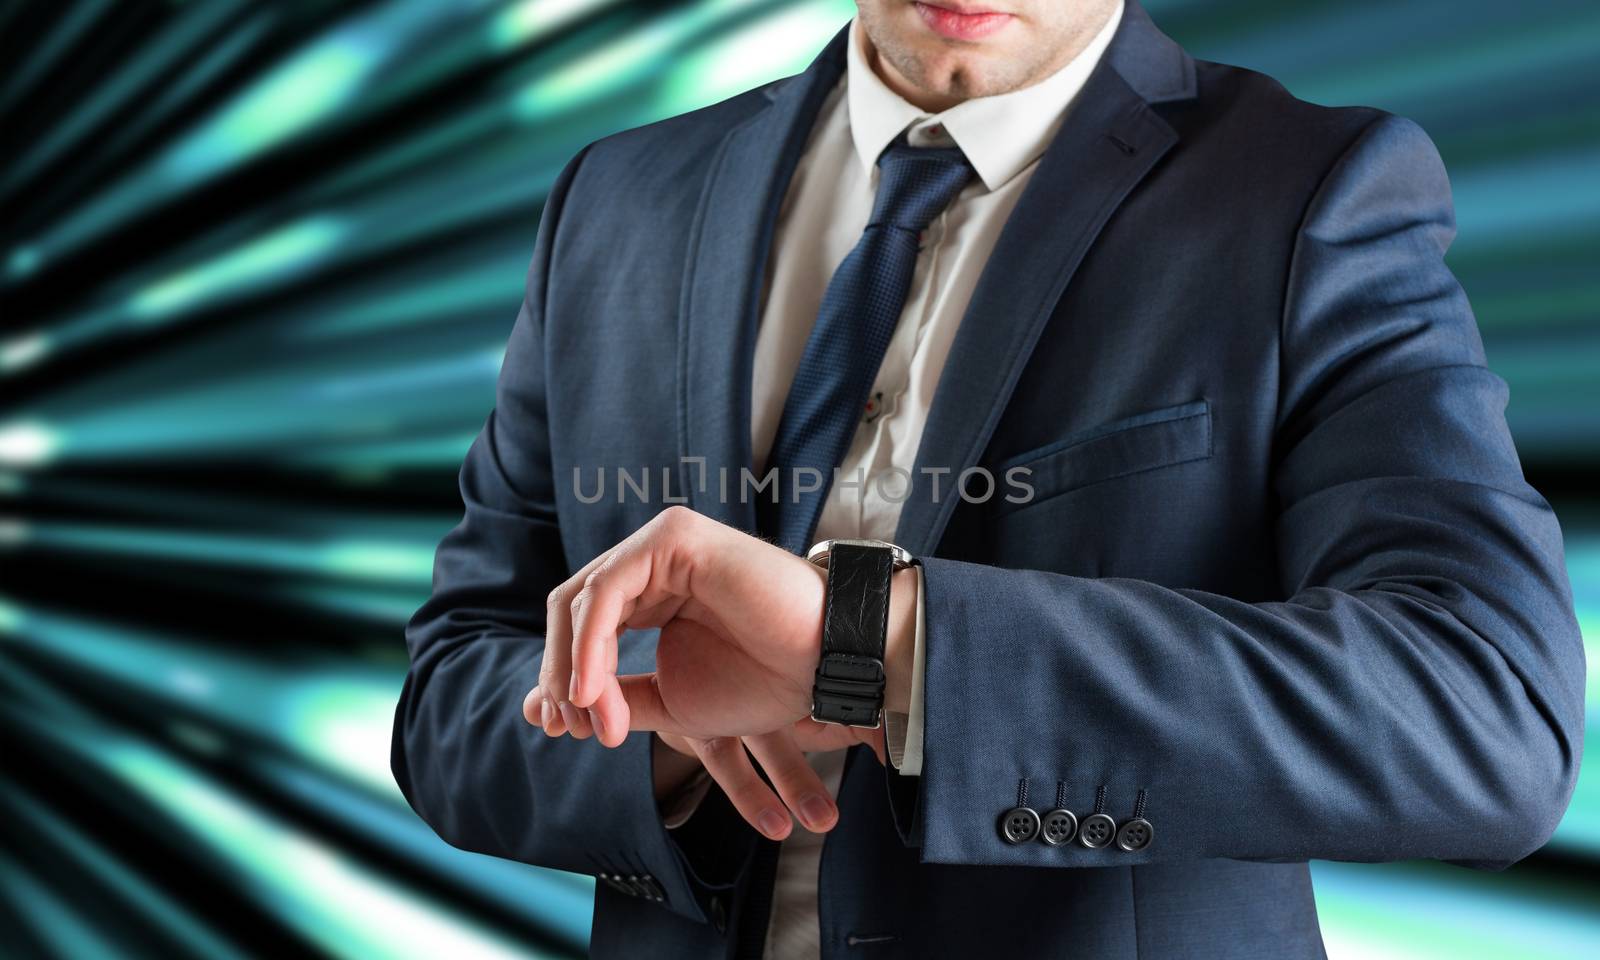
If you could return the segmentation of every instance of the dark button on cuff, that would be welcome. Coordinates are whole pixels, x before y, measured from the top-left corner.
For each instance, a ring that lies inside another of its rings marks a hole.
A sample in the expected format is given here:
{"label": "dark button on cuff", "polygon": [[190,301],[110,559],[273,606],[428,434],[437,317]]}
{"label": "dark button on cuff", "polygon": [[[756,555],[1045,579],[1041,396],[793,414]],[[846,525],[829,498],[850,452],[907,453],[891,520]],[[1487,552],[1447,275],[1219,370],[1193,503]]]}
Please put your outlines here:
{"label": "dark button on cuff", "polygon": [[1113,839],[1117,831],[1117,826],[1112,817],[1103,813],[1094,813],[1084,819],[1079,829],[1078,838],[1082,845],[1091,849],[1105,848]]}
{"label": "dark button on cuff", "polygon": [[1005,841],[1012,844],[1021,844],[1033,839],[1040,832],[1040,818],[1037,812],[1030,808],[1019,806],[1006,811],[1000,818],[1000,832]]}
{"label": "dark button on cuff", "polygon": [[1072,811],[1065,809],[1055,809],[1046,813],[1043,817],[1039,836],[1042,842],[1054,846],[1071,842],[1078,830],[1078,819]]}
{"label": "dark button on cuff", "polygon": [[1148,821],[1142,818],[1136,818],[1123,824],[1117,833],[1116,840],[1118,847],[1125,851],[1133,852],[1147,848],[1153,840],[1154,830],[1153,825]]}

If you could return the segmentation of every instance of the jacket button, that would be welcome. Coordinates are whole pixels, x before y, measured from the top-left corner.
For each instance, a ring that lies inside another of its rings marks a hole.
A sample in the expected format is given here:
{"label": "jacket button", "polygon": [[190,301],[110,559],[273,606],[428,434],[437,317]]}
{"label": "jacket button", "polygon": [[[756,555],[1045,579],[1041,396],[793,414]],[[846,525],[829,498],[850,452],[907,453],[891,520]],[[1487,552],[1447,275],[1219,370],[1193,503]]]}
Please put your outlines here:
{"label": "jacket button", "polygon": [[1033,839],[1040,832],[1040,818],[1037,812],[1030,808],[1019,806],[1006,811],[1000,818],[1000,833],[1005,841],[1012,844],[1021,844]]}
{"label": "jacket button", "polygon": [[1154,828],[1150,822],[1142,818],[1136,818],[1123,824],[1116,834],[1116,843],[1122,850],[1132,852],[1144,849],[1150,845],[1153,840]]}
{"label": "jacket button", "polygon": [[727,925],[726,910],[721,895],[713,895],[710,902],[710,918],[713,926],[719,934],[725,933]]}
{"label": "jacket button", "polygon": [[1078,819],[1072,811],[1065,809],[1054,809],[1043,815],[1039,837],[1044,843],[1054,846],[1070,842],[1078,831]]}
{"label": "jacket button", "polygon": [[1107,846],[1113,839],[1117,831],[1117,825],[1109,815],[1102,813],[1093,813],[1082,821],[1078,836],[1080,843],[1089,849],[1099,849]]}

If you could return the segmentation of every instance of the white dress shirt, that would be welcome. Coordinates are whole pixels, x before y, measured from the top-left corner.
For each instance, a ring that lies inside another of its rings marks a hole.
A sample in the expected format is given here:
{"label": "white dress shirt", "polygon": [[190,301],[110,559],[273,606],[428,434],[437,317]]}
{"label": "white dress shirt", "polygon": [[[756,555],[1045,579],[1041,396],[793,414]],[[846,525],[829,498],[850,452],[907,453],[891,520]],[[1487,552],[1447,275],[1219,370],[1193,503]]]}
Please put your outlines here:
{"label": "white dress shirt", "polygon": [[[757,474],[763,472],[793,378],[830,278],[863,234],[873,204],[879,154],[905,130],[912,146],[959,146],[977,175],[927,229],[904,308],[873,385],[872,397],[840,467],[842,477],[866,482],[831,487],[813,539],[866,538],[894,541],[904,493],[943,366],[973,290],[1008,217],[1074,99],[1103,54],[1122,15],[1120,2],[1110,19],[1074,60],[1037,84],[1007,94],[969,100],[933,116],[906,101],[881,81],[868,60],[870,45],[857,20],[851,24],[845,75],[822,107],[779,214],[754,357],[752,435]],[[780,849],[765,955],[771,960],[814,960],[819,956],[818,879],[825,834],[814,834],[797,825]],[[909,714],[885,713],[885,740],[891,760],[903,775],[920,775],[922,760],[923,619],[919,592]],[[807,757],[831,793],[837,797],[845,751],[809,753]],[[698,804],[698,796],[666,815],[669,826],[681,824]]]}

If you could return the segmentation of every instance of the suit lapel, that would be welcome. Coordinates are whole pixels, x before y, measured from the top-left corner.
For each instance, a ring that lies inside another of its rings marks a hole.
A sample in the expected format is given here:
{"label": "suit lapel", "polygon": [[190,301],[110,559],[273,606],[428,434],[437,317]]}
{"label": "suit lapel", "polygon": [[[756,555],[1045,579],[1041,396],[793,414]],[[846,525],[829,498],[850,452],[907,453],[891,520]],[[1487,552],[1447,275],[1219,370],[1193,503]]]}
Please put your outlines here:
{"label": "suit lapel", "polygon": [[[974,291],[941,376],[921,440],[909,495],[902,510],[895,541],[919,556],[934,552],[959,498],[951,486],[962,471],[976,465],[995,428],[1044,325],[1091,244],[1121,202],[1177,140],[1176,132],[1150,108],[1150,103],[1194,96],[1194,63],[1130,0],[1115,38],[1035,172],[1004,229]],[[933,477],[924,468],[951,471]]]}
{"label": "suit lapel", "polygon": [[[839,32],[805,72],[767,89],[772,102],[726,135],[713,161],[691,236],[680,314],[680,449],[685,460],[679,476],[694,509],[745,530],[756,529],[754,503],[739,503],[740,468],[751,467],[751,377],[761,291],[779,209],[820,107],[844,70],[848,27]],[[726,476],[726,495],[721,491],[721,476]]]}

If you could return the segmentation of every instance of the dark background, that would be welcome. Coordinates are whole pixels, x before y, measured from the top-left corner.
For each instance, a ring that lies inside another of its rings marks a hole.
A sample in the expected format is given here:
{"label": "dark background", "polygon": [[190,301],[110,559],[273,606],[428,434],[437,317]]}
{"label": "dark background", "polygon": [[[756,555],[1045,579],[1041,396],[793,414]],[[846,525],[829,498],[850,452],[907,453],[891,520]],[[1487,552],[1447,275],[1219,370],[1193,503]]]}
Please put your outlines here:
{"label": "dark background", "polygon": [[[459,515],[455,470],[489,409],[544,194],[559,167],[584,143],[799,70],[854,10],[842,0],[269,2],[6,2],[0,12],[0,728],[0,953],[117,956],[529,957],[581,955],[589,928],[590,879],[462,853],[440,842],[405,806],[387,772],[389,721],[405,665],[402,625],[428,591],[433,545]],[[1332,2],[1151,0],[1157,22],[1198,56],[1261,68],[1312,101],[1377,105],[1419,120],[1437,142],[1452,173],[1461,234],[1449,257],[1475,303],[1492,367],[1512,384],[1510,418],[1530,479],[1557,505],[1592,665],[1600,619],[1600,5],[1591,0],[1339,0]],[[1600,772],[1588,768],[1564,824],[1544,851],[1500,875],[1431,864],[1314,865],[1325,936],[1334,957],[1600,957]]]}

